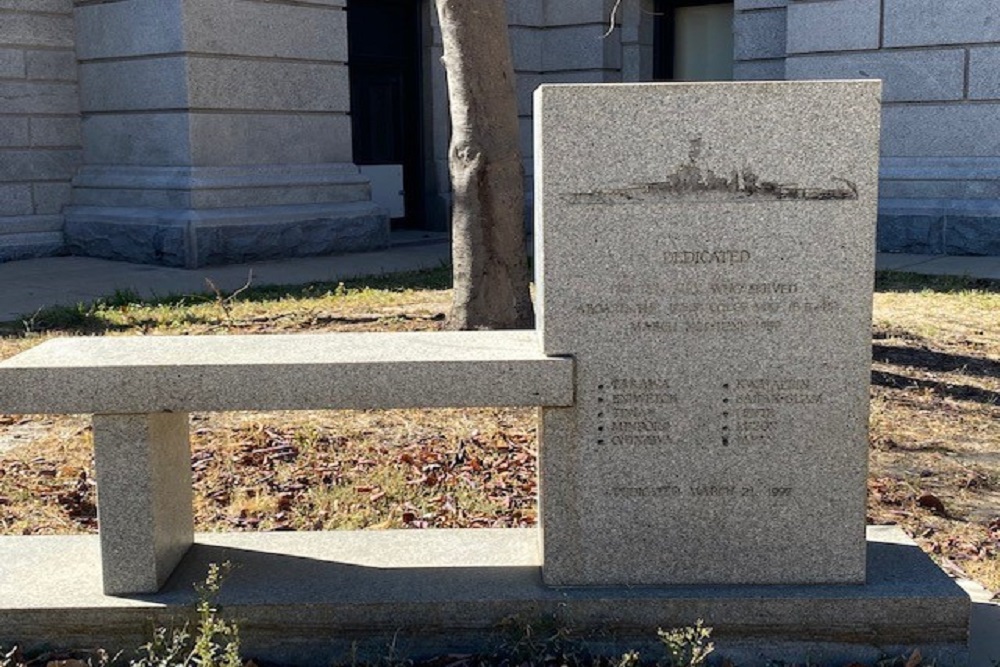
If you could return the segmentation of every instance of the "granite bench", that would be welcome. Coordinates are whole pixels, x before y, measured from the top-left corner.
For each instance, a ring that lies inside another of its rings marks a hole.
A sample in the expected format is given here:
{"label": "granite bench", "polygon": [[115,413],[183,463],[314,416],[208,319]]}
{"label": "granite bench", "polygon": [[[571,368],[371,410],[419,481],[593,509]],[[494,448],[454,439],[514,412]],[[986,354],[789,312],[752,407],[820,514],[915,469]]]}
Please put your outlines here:
{"label": "granite bench", "polygon": [[50,340],[0,363],[0,413],[93,414],[93,434],[99,494],[98,506],[104,590],[108,594],[152,593],[160,588],[194,541],[188,425],[189,412],[259,410],[372,409],[504,406],[569,406],[574,402],[573,360],[543,355],[534,330],[495,332],[343,333],[310,335],[167,337],[69,338]]}

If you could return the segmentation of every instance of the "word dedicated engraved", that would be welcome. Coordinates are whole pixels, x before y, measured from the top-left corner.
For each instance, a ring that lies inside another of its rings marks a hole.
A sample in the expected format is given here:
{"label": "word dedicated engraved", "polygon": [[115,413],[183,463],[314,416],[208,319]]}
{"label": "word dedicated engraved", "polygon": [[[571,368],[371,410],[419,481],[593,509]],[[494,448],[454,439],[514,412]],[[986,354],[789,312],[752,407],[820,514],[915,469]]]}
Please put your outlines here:
{"label": "word dedicated engraved", "polygon": [[664,253],[664,259],[667,264],[682,265],[715,264],[736,264],[750,261],[751,255],[750,250],[710,250],[693,250],[671,251]]}

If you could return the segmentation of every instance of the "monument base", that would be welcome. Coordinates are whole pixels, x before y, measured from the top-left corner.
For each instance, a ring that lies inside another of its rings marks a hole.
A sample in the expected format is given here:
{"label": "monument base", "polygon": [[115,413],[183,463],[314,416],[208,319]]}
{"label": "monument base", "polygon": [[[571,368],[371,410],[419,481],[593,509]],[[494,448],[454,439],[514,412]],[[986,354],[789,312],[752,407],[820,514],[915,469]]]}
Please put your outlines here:
{"label": "monument base", "polygon": [[149,641],[154,623],[180,628],[195,599],[192,584],[204,578],[209,563],[230,561],[236,566],[218,598],[226,617],[239,623],[246,657],[289,665],[325,665],[393,656],[409,657],[497,650],[530,636],[537,645],[558,626],[581,640],[587,650],[615,655],[634,648],[651,660],[664,657],[655,637],[657,629],[689,625],[702,618],[711,628],[717,654],[743,667],[768,664],[769,659],[812,664],[872,663],[878,658],[920,651],[927,663],[940,667],[966,665],[970,598],[895,527],[869,527],[867,585],[803,586],[688,586],[684,587],[551,589],[541,584],[538,530],[451,530],[241,534],[203,534],[160,594],[111,598],[102,594],[97,536],[0,537],[0,646],[16,643],[26,649],[98,647],[129,651]]}

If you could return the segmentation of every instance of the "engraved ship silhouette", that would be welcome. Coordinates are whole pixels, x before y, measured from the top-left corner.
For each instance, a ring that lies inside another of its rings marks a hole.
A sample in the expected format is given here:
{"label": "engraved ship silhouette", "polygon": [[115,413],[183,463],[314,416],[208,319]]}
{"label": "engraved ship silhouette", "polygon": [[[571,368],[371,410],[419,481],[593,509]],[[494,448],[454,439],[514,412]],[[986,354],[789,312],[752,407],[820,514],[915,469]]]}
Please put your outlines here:
{"label": "engraved ship silhouette", "polygon": [[728,176],[719,175],[709,168],[702,168],[698,163],[702,149],[702,139],[693,139],[689,151],[689,161],[667,175],[663,181],[634,184],[620,187],[562,194],[561,198],[569,204],[622,204],[682,197],[696,201],[728,201],[751,200],[793,201],[858,200],[858,190],[855,183],[843,178],[833,177],[834,186],[829,188],[813,187],[803,187],[796,184],[779,183],[762,179],[748,167],[732,170]]}

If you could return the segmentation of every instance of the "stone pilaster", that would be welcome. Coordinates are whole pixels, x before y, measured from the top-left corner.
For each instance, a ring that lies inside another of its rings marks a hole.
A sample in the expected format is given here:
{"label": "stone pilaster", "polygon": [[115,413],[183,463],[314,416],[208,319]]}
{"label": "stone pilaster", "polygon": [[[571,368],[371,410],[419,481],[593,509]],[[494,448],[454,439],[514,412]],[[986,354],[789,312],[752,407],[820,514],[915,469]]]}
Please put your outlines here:
{"label": "stone pilaster", "polygon": [[388,243],[388,217],[370,201],[370,187],[352,163],[344,0],[309,0],[292,3],[242,0],[120,0],[102,3],[76,2],[85,164],[74,181],[73,204],[66,216],[66,241],[75,253],[151,263],[191,267],[285,256],[315,255],[382,247]]}

